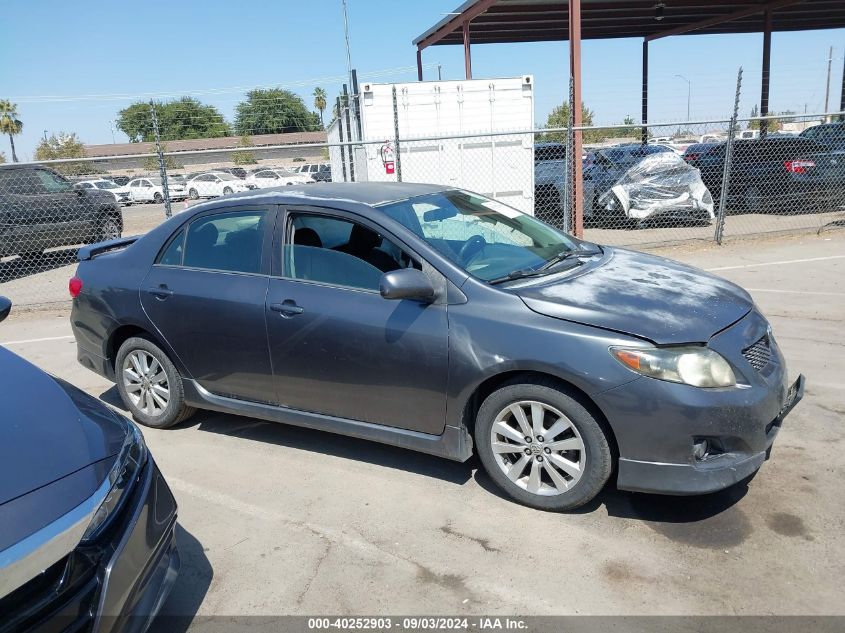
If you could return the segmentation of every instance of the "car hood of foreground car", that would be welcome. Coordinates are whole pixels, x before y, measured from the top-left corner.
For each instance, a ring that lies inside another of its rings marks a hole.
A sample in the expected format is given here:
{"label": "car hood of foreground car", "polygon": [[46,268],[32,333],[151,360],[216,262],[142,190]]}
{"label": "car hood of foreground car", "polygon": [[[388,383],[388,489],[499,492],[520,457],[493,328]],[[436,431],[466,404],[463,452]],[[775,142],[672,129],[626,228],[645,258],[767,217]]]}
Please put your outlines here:
{"label": "car hood of foreground car", "polygon": [[599,327],[647,339],[657,344],[705,343],[715,334],[743,317],[753,308],[753,302],[748,293],[737,285],[698,269],[668,259],[627,250],[605,247],[605,257],[588,261],[579,269],[562,278],[558,276],[534,278],[510,289],[521,297],[528,307],[534,311],[552,317]]}
{"label": "car hood of foreground car", "polygon": [[[96,399],[68,384],[47,374],[4,348],[0,348],[0,411],[0,511],[6,503],[80,471],[91,465],[117,456],[126,436],[126,423]],[[102,480],[90,482],[93,487],[86,496],[92,494]]]}

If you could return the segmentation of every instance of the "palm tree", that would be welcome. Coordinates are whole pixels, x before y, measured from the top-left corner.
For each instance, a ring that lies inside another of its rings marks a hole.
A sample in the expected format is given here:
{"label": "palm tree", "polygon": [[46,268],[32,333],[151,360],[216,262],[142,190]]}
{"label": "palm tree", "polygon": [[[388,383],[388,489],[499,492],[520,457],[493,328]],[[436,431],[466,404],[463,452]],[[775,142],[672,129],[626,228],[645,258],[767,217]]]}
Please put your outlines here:
{"label": "palm tree", "polygon": [[12,161],[18,163],[13,137],[22,132],[23,124],[18,118],[17,106],[8,100],[0,100],[0,133],[8,134],[11,147]]}
{"label": "palm tree", "polygon": [[314,100],[314,106],[318,109],[320,113],[320,117],[321,125],[324,125],[323,118],[323,113],[327,106],[327,98],[326,91],[322,88],[316,87],[313,94]]}

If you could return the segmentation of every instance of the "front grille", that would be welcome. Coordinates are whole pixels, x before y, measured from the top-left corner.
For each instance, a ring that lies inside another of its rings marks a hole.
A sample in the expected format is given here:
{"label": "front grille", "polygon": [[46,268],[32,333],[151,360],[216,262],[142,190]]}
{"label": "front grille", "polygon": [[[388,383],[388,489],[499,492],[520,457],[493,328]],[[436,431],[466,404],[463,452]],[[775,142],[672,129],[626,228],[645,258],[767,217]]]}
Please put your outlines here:
{"label": "front grille", "polygon": [[742,350],[743,355],[752,367],[758,371],[762,370],[768,365],[771,360],[771,353],[772,355],[770,340],[768,334],[766,334],[750,346]]}
{"label": "front grille", "polygon": [[78,549],[1,600],[0,608],[3,618],[0,622],[0,633],[16,633],[33,629],[40,630],[44,627],[57,631],[87,631],[91,624],[96,604],[100,582],[98,577],[99,553],[95,551],[84,552]]}

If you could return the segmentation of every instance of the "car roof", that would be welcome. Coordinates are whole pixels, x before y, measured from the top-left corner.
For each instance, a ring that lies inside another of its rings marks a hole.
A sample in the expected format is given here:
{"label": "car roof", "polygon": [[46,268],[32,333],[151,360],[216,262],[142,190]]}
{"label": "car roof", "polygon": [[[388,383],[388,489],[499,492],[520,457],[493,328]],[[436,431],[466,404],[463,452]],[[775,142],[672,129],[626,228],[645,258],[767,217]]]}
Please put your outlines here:
{"label": "car roof", "polygon": [[[386,182],[369,182],[351,183],[333,182],[331,183],[312,183],[301,186],[291,186],[275,187],[256,191],[252,190],[227,196],[227,201],[234,201],[239,199],[252,200],[260,199],[263,204],[310,204],[321,206],[340,202],[365,205],[372,207],[404,200],[418,196],[450,190],[455,187],[430,184]],[[214,201],[190,207],[198,210],[213,205]]]}

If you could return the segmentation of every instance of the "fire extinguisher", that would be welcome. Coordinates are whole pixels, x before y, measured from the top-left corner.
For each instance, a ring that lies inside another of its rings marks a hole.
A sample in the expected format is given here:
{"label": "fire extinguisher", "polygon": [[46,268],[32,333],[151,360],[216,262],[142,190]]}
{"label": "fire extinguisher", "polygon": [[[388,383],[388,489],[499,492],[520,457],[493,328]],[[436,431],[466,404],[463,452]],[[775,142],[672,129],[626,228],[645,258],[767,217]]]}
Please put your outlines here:
{"label": "fire extinguisher", "polygon": [[391,175],[395,173],[395,152],[393,144],[391,141],[387,141],[380,147],[380,154],[385,170],[385,174]]}

